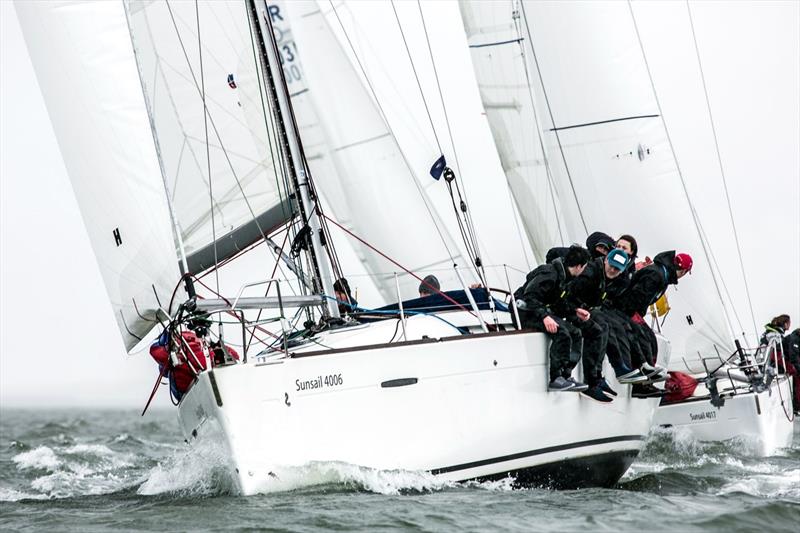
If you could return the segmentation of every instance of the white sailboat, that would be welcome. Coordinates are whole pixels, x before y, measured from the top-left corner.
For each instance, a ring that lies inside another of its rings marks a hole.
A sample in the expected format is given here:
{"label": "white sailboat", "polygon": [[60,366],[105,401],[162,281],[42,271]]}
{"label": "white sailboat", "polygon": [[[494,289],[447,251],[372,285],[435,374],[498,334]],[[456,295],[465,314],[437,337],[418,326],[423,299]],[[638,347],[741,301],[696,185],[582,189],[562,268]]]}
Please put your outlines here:
{"label": "white sailboat", "polygon": [[560,224],[542,224],[544,217],[564,222],[564,232],[571,241],[582,242],[588,233],[597,230],[630,233],[651,253],[680,247],[704,259],[694,265],[693,276],[682,281],[688,290],[669,293],[670,319],[661,324],[655,315],[651,324],[668,338],[673,349],[669,369],[691,373],[702,381],[690,398],[658,408],[656,425],[688,429],[699,440],[726,440],[739,437],[750,442],[755,453],[768,454],[790,445],[792,436],[791,389],[788,376],[781,375],[766,384],[765,358],[740,358],[733,347],[734,329],[729,315],[730,295],[723,296],[718,266],[702,224],[718,213],[698,213],[675,156],[629,2],[513,2],[461,2],[461,7],[484,104],[509,182],[529,236],[542,242],[534,247],[540,251],[559,244],[556,234],[542,235],[542,228],[557,228]]}
{"label": "white sailboat", "polygon": [[[126,347],[132,350],[163,330],[172,363],[197,374],[177,405],[180,425],[188,441],[201,446],[203,438],[218,437],[242,493],[251,494],[270,488],[277,468],[319,461],[339,461],[377,469],[426,471],[448,480],[490,479],[514,476],[517,483],[559,487],[610,486],[620,478],[643,445],[657,401],[630,398],[629,388],[609,379],[621,395],[611,404],[599,404],[580,394],[547,392],[547,342],[542,334],[513,330],[510,313],[484,291],[466,289],[467,274],[453,270],[464,290],[447,292],[442,307],[433,308],[418,300],[404,301],[412,285],[393,276],[374,280],[385,295],[393,290],[398,306],[343,320],[333,296],[334,278],[343,272],[332,251],[331,233],[315,187],[334,197],[338,191],[325,189],[325,175],[309,182],[314,163],[304,147],[273,33],[274,8],[261,1],[212,3],[18,3],[17,9],[30,53]],[[376,145],[366,136],[366,153],[348,152],[347,138],[329,133],[340,125],[316,109],[331,151],[345,156],[331,158],[338,172],[350,172],[353,164],[380,152],[391,159],[391,140],[377,120],[351,112],[385,140]],[[212,270],[261,242],[269,242],[263,264],[285,263],[295,276],[278,280],[262,265],[224,294],[225,274]],[[212,341],[238,348],[242,359],[213,362]],[[330,31],[312,12],[298,22],[307,34]],[[371,231],[381,217],[362,219],[354,211],[348,232]],[[192,328],[202,339],[200,352],[187,352],[184,334]],[[416,249],[393,261],[424,268]],[[392,236],[398,241],[419,231],[413,219]],[[280,252],[277,235],[294,245],[292,254]],[[253,287],[277,291],[253,297]],[[308,45],[328,43],[320,33]],[[370,245],[384,250],[393,243],[383,241]],[[445,250],[440,256],[453,261],[456,253]],[[668,355],[670,346],[662,341],[661,354]],[[214,271],[223,281],[209,281]],[[347,204],[336,216],[347,216]]]}

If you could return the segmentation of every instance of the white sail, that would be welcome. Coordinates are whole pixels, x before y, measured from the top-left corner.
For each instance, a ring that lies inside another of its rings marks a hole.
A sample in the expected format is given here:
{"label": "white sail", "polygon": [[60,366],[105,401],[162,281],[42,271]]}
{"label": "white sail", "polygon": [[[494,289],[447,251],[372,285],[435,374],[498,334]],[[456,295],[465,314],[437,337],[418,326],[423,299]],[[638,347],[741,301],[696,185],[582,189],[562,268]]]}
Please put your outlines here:
{"label": "white sail", "polygon": [[[283,39],[289,39],[282,33],[290,31],[297,45],[284,40],[284,59],[293,56],[287,76],[310,165],[317,185],[326,199],[337,222],[412,272],[419,273],[448,269],[456,262],[462,267],[469,265],[436,213],[427,207],[425,196],[418,187],[397,143],[315,2],[290,2],[285,5],[291,21],[290,30],[285,20],[277,20]],[[359,260],[366,266],[385,301],[396,301],[397,293],[393,272],[403,273],[398,267],[368,247],[352,240]],[[410,276],[401,276],[400,281],[401,297],[415,297],[419,281]],[[294,61],[293,54],[299,55],[299,61]]]}
{"label": "white sail", "polygon": [[[581,243],[589,232],[602,231],[614,234],[629,233],[638,238],[641,256],[675,248],[695,256],[693,275],[682,281],[680,293],[670,292],[671,315],[665,323],[665,333],[673,344],[674,360],[731,349],[730,333],[721,298],[698,231],[696,214],[691,211],[659,112],[628,6],[621,2],[461,2],[471,44],[497,42],[490,39],[519,40],[525,58],[548,159],[570,239]],[[522,66],[518,60],[513,68],[491,71],[480,66],[476,69],[482,85],[517,85]],[[497,113],[495,131],[514,128],[516,124]]]}
{"label": "white sail", "polygon": [[542,263],[549,248],[570,243],[562,217],[560,205],[547,162],[547,155],[540,130],[540,121],[534,101],[534,90],[531,84],[519,26],[512,18],[514,7],[513,2],[463,2],[460,6],[483,104],[508,183],[516,203],[532,248],[538,260]]}
{"label": "white sail", "polygon": [[[282,180],[280,151],[260,77],[260,68],[250,31],[246,2],[216,0],[195,2],[148,2],[132,1],[127,4],[131,33],[166,182],[192,273],[204,270],[259,239],[291,218],[293,213]],[[204,115],[204,97],[208,113]]]}
{"label": "white sail", "polygon": [[60,148],[125,346],[129,349],[155,324],[157,309],[166,307],[180,275],[162,181],[122,5],[115,2],[17,2],[16,8],[28,49]]}
{"label": "white sail", "polygon": [[[452,201],[444,182],[432,180],[427,170],[442,152],[457,174],[463,198],[467,201],[481,258],[485,265],[509,264],[520,281],[533,263],[531,249],[518,223],[516,210],[485,118],[456,4],[444,2],[353,2],[345,1],[319,3],[337,40],[377,105],[402,150],[420,186],[454,239],[461,245],[460,231],[454,214]],[[486,268],[490,286],[501,287],[507,284],[502,268]]]}

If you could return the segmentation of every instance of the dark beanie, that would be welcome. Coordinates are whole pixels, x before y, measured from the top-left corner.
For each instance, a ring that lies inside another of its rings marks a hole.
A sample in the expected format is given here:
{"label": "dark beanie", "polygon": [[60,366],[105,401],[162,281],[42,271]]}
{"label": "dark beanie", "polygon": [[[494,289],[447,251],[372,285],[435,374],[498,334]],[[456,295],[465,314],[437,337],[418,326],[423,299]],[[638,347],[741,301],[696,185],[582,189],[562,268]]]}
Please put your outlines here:
{"label": "dark beanie", "polygon": [[422,283],[419,286],[418,292],[423,293],[427,293],[432,294],[435,292],[440,290],[440,283],[438,279],[433,275],[429,275],[424,278]]}

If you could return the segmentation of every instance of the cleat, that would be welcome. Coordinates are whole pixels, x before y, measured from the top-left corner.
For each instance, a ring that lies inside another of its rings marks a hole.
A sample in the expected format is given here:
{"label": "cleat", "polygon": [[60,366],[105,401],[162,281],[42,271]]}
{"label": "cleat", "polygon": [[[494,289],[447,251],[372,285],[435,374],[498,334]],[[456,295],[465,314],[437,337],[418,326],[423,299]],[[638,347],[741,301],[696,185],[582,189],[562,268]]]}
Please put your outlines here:
{"label": "cleat", "polygon": [[548,388],[549,391],[570,391],[575,388],[575,384],[565,379],[561,376],[558,376],[549,383]]}
{"label": "cleat", "polygon": [[599,385],[580,392],[583,393],[582,394],[596,401],[603,403],[608,403],[613,401],[613,399],[603,393]]}

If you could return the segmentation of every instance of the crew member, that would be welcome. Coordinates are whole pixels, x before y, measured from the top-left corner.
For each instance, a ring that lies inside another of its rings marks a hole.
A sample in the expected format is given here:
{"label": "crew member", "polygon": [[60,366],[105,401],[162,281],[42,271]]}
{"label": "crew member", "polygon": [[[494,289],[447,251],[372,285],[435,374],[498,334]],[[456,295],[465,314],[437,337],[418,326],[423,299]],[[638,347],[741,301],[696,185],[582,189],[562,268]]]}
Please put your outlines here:
{"label": "crew member", "polygon": [[569,322],[566,318],[588,321],[591,314],[584,309],[574,307],[565,297],[567,284],[582,273],[589,259],[588,251],[577,245],[572,245],[569,249],[564,258],[556,258],[552,263],[539,266],[527,275],[526,283],[514,293],[522,327],[546,333],[552,341],[549,352],[550,366],[550,378],[549,389],[555,391],[586,391],[589,387],[571,377],[572,370],[580,359],[582,338],[581,330]]}
{"label": "crew member", "polygon": [[602,375],[602,363],[604,354],[608,353],[609,360],[619,377],[620,383],[631,383],[625,376],[631,377],[635,374],[626,364],[621,353],[625,353],[629,359],[629,345],[624,329],[620,331],[608,308],[603,309],[602,305],[606,298],[608,285],[625,271],[630,261],[626,252],[620,249],[613,249],[604,257],[599,257],[590,261],[583,273],[572,281],[567,288],[567,298],[576,305],[592,312],[590,321],[602,329],[602,339],[597,347],[584,345],[583,359],[584,378],[590,388],[585,394],[599,401],[612,401],[605,393],[614,396],[618,395],[609,385]]}
{"label": "crew member", "polygon": [[419,296],[421,298],[431,296],[435,294],[440,291],[441,286],[439,281],[436,276],[432,275],[428,275],[423,279],[418,288]]}
{"label": "crew member", "polygon": [[344,278],[341,278],[335,281],[334,286],[335,296],[338,302],[339,313],[342,315],[349,313],[356,309],[358,303],[352,295],[348,281]]}
{"label": "crew member", "polygon": [[[666,291],[669,285],[677,285],[679,279],[691,271],[693,264],[692,258],[688,254],[666,251],[655,256],[653,263],[639,270],[634,274],[628,287],[615,304],[631,321],[631,353],[633,368],[638,368],[652,381],[661,381],[666,379],[666,369],[655,365],[657,358],[657,341],[655,335],[642,317],[646,314],[647,308],[658,300]],[[651,385],[639,385],[638,392],[642,394],[662,394]]]}

